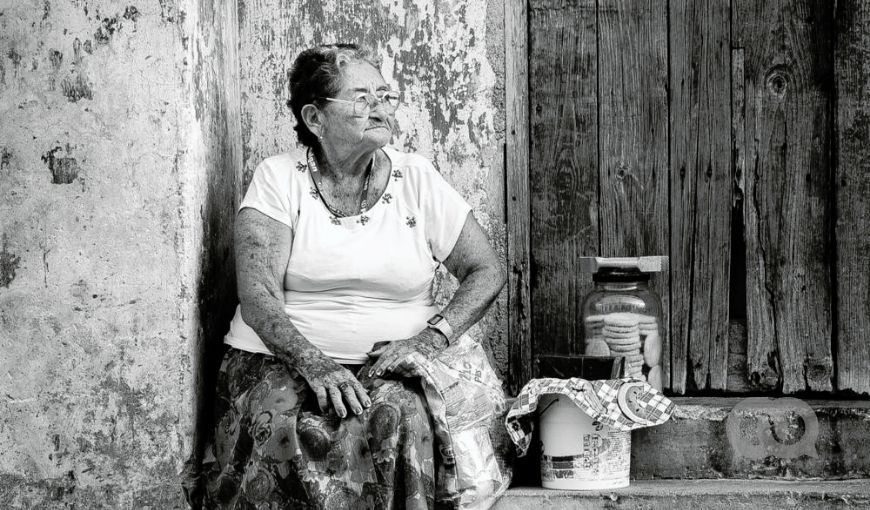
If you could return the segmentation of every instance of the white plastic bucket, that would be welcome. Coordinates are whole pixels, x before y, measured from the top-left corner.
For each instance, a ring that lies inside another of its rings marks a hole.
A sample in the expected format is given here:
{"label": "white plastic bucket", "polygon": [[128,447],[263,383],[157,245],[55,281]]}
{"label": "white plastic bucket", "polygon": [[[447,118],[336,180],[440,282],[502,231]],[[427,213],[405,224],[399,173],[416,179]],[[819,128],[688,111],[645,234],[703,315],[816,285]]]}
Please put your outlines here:
{"label": "white plastic bucket", "polygon": [[545,395],[539,400],[538,409],[542,447],[541,456],[541,469],[542,487],[551,489],[592,490],[620,488],[629,486],[631,434],[602,426],[594,427],[591,418],[582,411],[565,395]]}

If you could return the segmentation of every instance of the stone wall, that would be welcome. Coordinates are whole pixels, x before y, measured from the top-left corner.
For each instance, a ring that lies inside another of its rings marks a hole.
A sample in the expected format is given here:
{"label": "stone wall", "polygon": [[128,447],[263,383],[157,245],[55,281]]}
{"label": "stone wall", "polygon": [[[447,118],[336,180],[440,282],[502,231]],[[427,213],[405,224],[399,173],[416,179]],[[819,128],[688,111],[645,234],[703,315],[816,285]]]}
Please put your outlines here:
{"label": "stone wall", "polygon": [[[502,258],[505,252],[504,167],[504,18],[502,1],[441,0],[371,1],[358,0],[314,2],[298,0],[239,0],[243,156],[246,183],[260,160],[279,152],[302,151],[296,144],[293,114],[287,106],[287,73],[296,55],[307,46],[333,42],[352,42],[372,48],[383,60],[382,72],[387,82],[405,92],[410,100],[396,114],[402,133],[394,143],[396,147],[428,156],[446,179],[465,197]],[[491,347],[499,372],[507,373],[507,303],[505,291],[472,334]],[[441,302],[456,287],[452,278],[444,280]]]}
{"label": "stone wall", "polygon": [[[15,508],[183,508],[178,476],[186,456],[202,442],[194,429],[202,421],[216,362],[214,357],[236,301],[231,245],[232,223],[244,183],[259,160],[273,153],[296,149],[290,112],[286,108],[286,71],[298,50],[321,41],[346,40],[368,44],[384,57],[384,77],[414,98],[398,115],[403,131],[395,146],[428,155],[470,203],[500,254],[504,254],[503,151],[503,18],[501,2],[420,0],[405,2],[345,2],[158,0],[0,0],[0,452],[0,506]],[[506,303],[502,296],[474,334],[491,345],[500,371],[506,371]],[[442,300],[456,284],[446,277]]]}
{"label": "stone wall", "polygon": [[233,288],[228,236],[240,174],[232,139],[238,139],[238,97],[222,83],[237,65],[225,46],[227,32],[236,37],[235,12],[213,13],[210,2],[179,1],[5,0],[0,1],[0,230],[0,452],[0,505],[8,507],[171,508],[183,504],[176,475],[191,444],[195,368],[203,345],[220,326],[213,310],[229,307],[225,290]]}

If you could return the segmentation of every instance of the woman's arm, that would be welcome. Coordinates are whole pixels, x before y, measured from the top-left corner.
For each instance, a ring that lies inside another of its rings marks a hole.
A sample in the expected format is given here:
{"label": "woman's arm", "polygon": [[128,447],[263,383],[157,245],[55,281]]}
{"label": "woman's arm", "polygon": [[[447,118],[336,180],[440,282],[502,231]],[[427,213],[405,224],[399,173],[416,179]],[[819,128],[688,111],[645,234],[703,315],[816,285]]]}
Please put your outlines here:
{"label": "woman's arm", "polygon": [[[492,248],[483,230],[474,217],[473,213],[469,213],[459,237],[449,256],[444,261],[444,265],[461,283],[446,307],[442,310],[441,314],[451,326],[456,338],[481,319],[506,283],[506,277],[495,252]],[[371,357],[380,357],[369,372],[375,376],[391,370],[412,349],[430,356],[436,354],[448,345],[445,335],[427,328],[411,338],[394,342],[371,353]]]}
{"label": "woman's arm", "polygon": [[252,208],[244,208],[238,215],[235,230],[235,249],[237,280],[242,319],[254,330],[273,354],[290,368],[297,371],[307,382],[317,396],[321,411],[327,410],[327,397],[341,418],[346,416],[346,410],[342,402],[342,395],[355,414],[361,414],[362,408],[370,406],[370,400],[360,382],[347,370],[336,363],[305,339],[294,326],[283,309],[284,305],[283,281],[293,241],[293,232],[289,227]]}
{"label": "woman's arm", "polygon": [[480,320],[506,283],[506,276],[497,256],[489,242],[484,231],[470,212],[467,217],[457,242],[444,264],[448,271],[460,281],[459,287],[446,307],[442,310],[441,314],[451,326],[456,338]]}

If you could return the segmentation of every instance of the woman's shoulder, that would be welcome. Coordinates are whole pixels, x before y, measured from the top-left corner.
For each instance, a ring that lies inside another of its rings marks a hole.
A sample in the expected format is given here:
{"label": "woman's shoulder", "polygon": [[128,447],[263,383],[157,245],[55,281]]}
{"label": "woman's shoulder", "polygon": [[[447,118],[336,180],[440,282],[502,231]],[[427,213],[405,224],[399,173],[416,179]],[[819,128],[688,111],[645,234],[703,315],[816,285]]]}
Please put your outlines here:
{"label": "woman's shoulder", "polygon": [[307,167],[304,158],[304,154],[298,154],[291,152],[286,152],[267,157],[259,163],[258,168],[262,168],[263,171],[276,174],[287,173],[295,171],[300,173],[305,171]]}
{"label": "woman's shoulder", "polygon": [[291,152],[287,152],[270,156],[262,160],[255,169],[253,179],[278,188],[290,190],[304,185],[307,178],[307,167],[304,157],[304,153],[298,154]]}
{"label": "woman's shoulder", "polygon": [[394,177],[404,178],[415,183],[428,180],[433,174],[437,174],[438,172],[431,160],[424,156],[413,152],[405,152],[393,147],[385,147],[384,149],[391,159]]}

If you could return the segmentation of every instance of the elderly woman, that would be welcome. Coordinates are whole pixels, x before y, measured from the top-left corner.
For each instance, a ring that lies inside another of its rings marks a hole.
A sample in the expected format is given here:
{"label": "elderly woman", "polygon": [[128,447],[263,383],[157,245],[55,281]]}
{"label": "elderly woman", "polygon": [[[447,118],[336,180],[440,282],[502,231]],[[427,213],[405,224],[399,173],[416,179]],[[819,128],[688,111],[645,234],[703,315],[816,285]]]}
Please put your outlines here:
{"label": "elderly woman", "polygon": [[[433,508],[437,455],[434,451],[431,418],[418,381],[394,374],[398,363],[414,352],[433,359],[482,317],[506,281],[495,253],[465,201],[423,157],[390,148],[399,96],[386,82],[366,52],[353,45],[329,45],[302,51],[290,71],[290,105],[296,118],[298,139],[307,148],[304,159],[285,154],[269,157],[258,166],[238,214],[235,237],[239,306],[224,343],[229,345],[219,374],[217,422],[212,443],[213,461],[207,467],[207,506],[225,508]],[[433,301],[433,281],[441,263],[461,282],[449,304],[440,311]]]}

